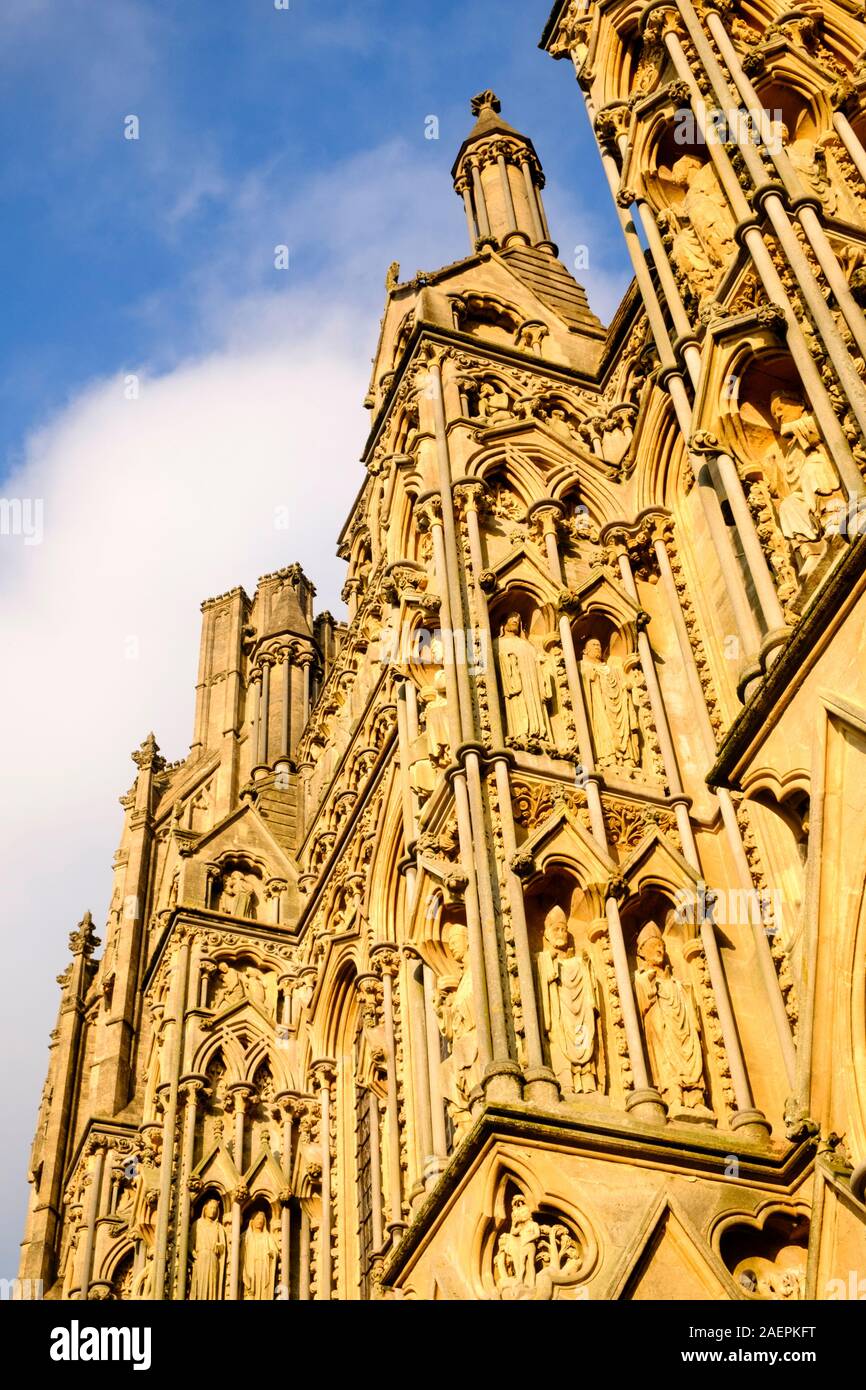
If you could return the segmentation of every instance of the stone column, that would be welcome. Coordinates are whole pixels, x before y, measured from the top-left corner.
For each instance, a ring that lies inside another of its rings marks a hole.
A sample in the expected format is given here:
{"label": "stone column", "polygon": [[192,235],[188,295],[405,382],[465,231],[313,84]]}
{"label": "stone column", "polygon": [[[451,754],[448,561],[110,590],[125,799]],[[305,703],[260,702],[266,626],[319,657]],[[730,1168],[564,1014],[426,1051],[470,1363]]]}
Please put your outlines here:
{"label": "stone column", "polygon": [[[697,852],[683,789],[664,702],[658,681],[652,649],[646,629],[650,616],[640,611],[637,620],[637,641],[640,660],[649,698],[654,723],[659,742],[666,778],[672,797],[677,799],[675,811],[686,858],[697,864]],[[621,536],[616,542],[617,556],[624,587],[634,602],[640,604],[625,541]]]}
{"label": "stone column", "polygon": [[306,653],[299,658],[302,669],[303,691],[303,723],[304,729],[309,721],[311,705],[311,668],[313,659],[311,654]]}
{"label": "stone column", "polygon": [[165,1299],[170,1207],[171,1199],[182,1038],[184,1023],[184,1002],[186,998],[189,955],[189,943],[181,937],[174,966],[174,985],[172,993],[172,1012],[166,1024],[168,1035],[165,1046],[166,1068],[168,1083],[165,1107],[160,1165],[160,1183],[154,1258],[153,1301]]}
{"label": "stone column", "polygon": [[372,1088],[369,1092],[370,1110],[370,1156],[371,1178],[371,1238],[374,1251],[379,1251],[382,1247],[384,1238],[383,1229],[383,1203],[380,1134],[380,1120],[379,1101],[376,1093]]}
{"label": "stone column", "polygon": [[250,718],[250,775],[252,776],[259,761],[260,728],[261,718],[260,710],[261,702],[261,671],[255,671],[250,674],[247,690],[251,701]]}
{"label": "stone column", "polygon": [[[465,769],[455,770],[452,780],[457,816],[461,863],[467,875],[465,902],[478,1037],[480,1070],[483,1074],[493,1055],[490,1013],[488,1002],[484,943],[474,853],[475,843]],[[435,569],[440,595],[446,693],[449,706],[449,731],[453,757],[461,743],[464,727],[460,712],[463,692],[459,690],[451,635],[453,622],[442,520],[442,497],[429,500],[429,512],[434,552]],[[431,375],[436,385],[441,410],[441,381],[435,364],[431,364]],[[440,456],[440,470],[444,473],[448,468],[447,459]],[[444,436],[444,414],[441,425],[437,420],[437,434]],[[450,500],[451,490],[449,480],[445,494]]]}
{"label": "stone column", "polygon": [[[678,285],[666,251],[654,212],[643,195],[636,195],[634,200],[659,277],[661,288],[671,315],[675,331],[680,338],[692,337],[694,331],[684,308]],[[617,197],[621,205],[630,201],[632,195],[625,190],[621,190]],[[697,375],[690,370],[692,381],[696,385]]]}
{"label": "stone column", "polygon": [[299,1265],[299,1301],[310,1301],[310,1266],[311,1244],[310,1219],[308,1214],[302,1205],[301,1210],[300,1244]]}
{"label": "stone column", "polygon": [[445,1105],[441,1084],[440,1035],[434,1004],[434,982],[433,971],[429,965],[422,963],[425,1020],[426,1028],[426,1048],[428,1064],[433,1160],[430,1166],[434,1180],[447,1164],[447,1142],[445,1122]]}
{"label": "stone column", "polygon": [[427,1028],[423,974],[423,961],[411,947],[403,947],[408,963],[407,975],[415,1099],[414,1111],[419,1181],[413,1192],[423,1194],[424,1189],[435,1184],[436,1176],[435,1165],[430,1162],[434,1159],[434,1150],[430,1087],[430,1063],[427,1050]]}
{"label": "stone column", "polygon": [[479,232],[476,224],[469,185],[466,178],[462,178],[455,183],[456,190],[463,200],[469,234],[470,246],[474,248]]}
{"label": "stone column", "polygon": [[371,950],[371,964],[374,971],[381,976],[383,985],[383,1015],[385,1035],[388,1155],[390,1182],[390,1199],[389,1226],[403,1229],[402,1193],[402,1178],[400,1148],[399,1105],[394,1018],[394,1005],[393,982],[399,967],[398,949],[389,943],[380,943]]}
{"label": "stone column", "polygon": [[100,1211],[103,1177],[107,1145],[105,1140],[95,1139],[89,1142],[93,1160],[89,1175],[90,1199],[86,1221],[84,1245],[81,1267],[82,1272],[80,1298],[86,1301],[93,1278],[93,1264],[96,1224]]}
{"label": "stone column", "polygon": [[270,659],[262,658],[262,685],[258,734],[257,762],[264,767],[268,764],[269,744],[270,692],[270,673],[272,663]]}
{"label": "stone column", "polygon": [[[794,1086],[796,1071],[796,1049],[775,966],[763,922],[753,923],[753,937],[758,968],[763,980],[770,1012],[774,1022],[789,1083]],[[754,883],[736,815],[736,810],[729,792],[724,788],[717,788],[716,792],[727,836],[739,873],[742,885],[750,894],[754,892]]]}
{"label": "stone column", "polygon": [[640,1119],[655,1123],[665,1123],[666,1111],[661,1095],[652,1084],[645,1059],[642,1032],[635,1001],[627,951],[619,913],[618,897],[624,886],[614,880],[608,887],[605,906],[612,956],[634,1086],[625,1101],[626,1110]]}
{"label": "stone column", "polygon": [[403,830],[407,853],[412,853],[418,834],[415,810],[415,799],[410,780],[410,746],[407,705],[404,687],[412,682],[408,679],[398,682],[396,693],[396,702],[400,767],[400,782],[403,817]]}
{"label": "stone column", "polygon": [[784,641],[789,631],[778,596],[736,466],[730,455],[720,449],[719,442],[711,433],[703,432],[692,437],[691,446],[697,454],[710,454],[715,458],[726,495],[729,501],[749,571],[752,577],[768,635],[761,647],[765,652],[770,641],[776,647]]}
{"label": "stone column", "polygon": [[287,1180],[291,1177],[294,1141],[294,1119],[299,1113],[301,1103],[298,1097],[287,1093],[282,1093],[276,1098],[282,1112],[283,1122],[281,1140],[281,1166],[283,1173]]}
{"label": "stone column", "polygon": [[833,117],[833,124],[853,163],[866,183],[866,151],[856,135],[844,111],[836,110]]}
{"label": "stone column", "polygon": [[288,759],[291,755],[292,747],[291,743],[292,733],[291,723],[292,705],[292,673],[293,667],[290,649],[285,649],[282,655],[282,675],[281,743],[280,754],[282,760]]}
{"label": "stone column", "polygon": [[235,1166],[240,1175],[244,1172],[245,1124],[247,1104],[252,1100],[255,1094],[252,1087],[244,1083],[239,1083],[230,1087],[229,1094],[234,1110],[234,1119],[232,1143],[233,1151],[232,1155]]}
{"label": "stone column", "polygon": [[278,1297],[287,1302],[291,1296],[291,1191],[287,1188],[280,1192],[281,1214],[280,1247],[279,1263],[280,1273],[278,1291]]}
{"label": "stone column", "polygon": [[334,1081],[336,1063],[331,1059],[320,1059],[312,1064],[311,1071],[316,1077],[319,1087],[320,1109],[320,1148],[322,1157],[320,1245],[318,1255],[318,1286],[317,1293],[319,1301],[329,1301],[332,1296],[332,1261],[331,1238],[332,1215],[331,1174],[332,1167],[330,1126],[331,1108],[331,1087]]}
{"label": "stone column", "polygon": [[208,1007],[208,1000],[209,982],[216,973],[216,964],[210,960],[204,960],[201,965],[197,1008],[201,1009]]}
{"label": "stone column", "polygon": [[730,1069],[736,1109],[731,1121],[732,1129],[743,1129],[745,1133],[753,1137],[766,1138],[771,1128],[763,1114],[755,1108],[735,1021],[714,925],[711,920],[705,918],[701,924],[700,933],[707,963],[710,982],[717,1009],[723,1041]]}
{"label": "stone column", "polygon": [[243,1208],[249,1197],[248,1189],[242,1183],[231,1195],[231,1221],[229,1245],[228,1278],[228,1287],[225,1297],[230,1301],[238,1301],[242,1299],[241,1280],[241,1229]]}
{"label": "stone column", "polygon": [[689,684],[692,701],[692,712],[700,727],[705,751],[711,762],[716,755],[715,737],[697,667],[668,553],[668,543],[673,544],[674,523],[670,517],[660,517],[653,541],[653,545],[662,585],[674,626],[683,667]]}
{"label": "stone column", "polygon": [[198,1097],[205,1089],[204,1079],[189,1077],[183,1080],[180,1089],[185,1101],[179,1176],[177,1234],[177,1266],[175,1295],[178,1300],[185,1300],[187,1287],[189,1239],[190,1195],[189,1183],[191,1175],[194,1146]]}
{"label": "stone column", "polygon": [[518,227],[516,214],[512,196],[506,162],[503,153],[498,153],[496,157],[499,170],[503,194],[503,198],[509,222],[508,233],[516,231]]}
{"label": "stone column", "polygon": [[485,238],[490,237],[491,231],[487,207],[478,164],[475,159],[471,159],[468,163],[471,175],[473,188],[476,218],[480,237]]}
{"label": "stone column", "polygon": [[520,166],[526,188],[530,214],[537,243],[543,242],[546,238],[545,231],[541,221],[535,187],[530,166],[525,156],[520,159]]}

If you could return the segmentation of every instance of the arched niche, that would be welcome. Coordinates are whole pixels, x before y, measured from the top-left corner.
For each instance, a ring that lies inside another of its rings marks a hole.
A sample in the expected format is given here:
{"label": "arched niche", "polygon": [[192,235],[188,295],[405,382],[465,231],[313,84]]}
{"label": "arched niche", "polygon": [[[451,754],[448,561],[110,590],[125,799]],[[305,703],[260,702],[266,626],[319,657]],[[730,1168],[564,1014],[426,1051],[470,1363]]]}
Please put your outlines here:
{"label": "arched niche", "polygon": [[599,895],[587,890],[581,883],[576,868],[562,862],[548,865],[543,874],[529,880],[525,892],[527,925],[531,950],[534,956],[544,948],[544,920],[554,907],[562,908],[568,920],[569,932],[577,949],[588,946],[593,938],[592,928],[599,923],[603,914],[603,902]]}
{"label": "arched niche", "polygon": [[710,297],[738,253],[734,238],[735,220],[709,155],[707,145],[696,136],[690,112],[683,107],[663,124],[657,123],[645,154],[643,183],[647,199],[656,214],[668,255],[684,299]]}
{"label": "arched niche", "polygon": [[576,654],[580,657],[587,643],[594,639],[600,643],[603,659],[615,658],[626,664],[630,658],[636,658],[636,631],[632,624],[621,625],[600,608],[590,608],[575,619],[572,628]]}
{"label": "arched niche", "polygon": [[212,867],[210,875],[208,907],[227,915],[256,920],[260,914],[265,898],[264,874],[262,866],[246,855],[229,853],[223,856]]}
{"label": "arched niche", "polygon": [[745,355],[732,366],[721,410],[732,453],[740,460],[742,476],[750,486],[749,499],[761,522],[776,527],[777,538],[771,549],[783,584],[787,581],[785,563],[794,571],[787,583],[803,581],[816,567],[830,546],[839,544],[838,533],[844,520],[845,493],[790,356],[782,352],[767,351]]}
{"label": "arched niche", "polygon": [[761,1300],[793,1301],[804,1298],[809,1234],[809,1219],[805,1212],[792,1208],[768,1207],[756,1216],[727,1218],[717,1233],[718,1251],[743,1296]]}
{"label": "arched niche", "polygon": [[804,80],[801,88],[794,80],[785,81],[772,72],[762,80],[756,82],[755,87],[763,109],[777,130],[780,124],[784,125],[789,141],[816,137],[824,123],[824,112],[820,109],[822,104],[813,83]]}
{"label": "arched niche", "polygon": [[513,347],[515,336],[521,324],[521,316],[514,308],[495,296],[473,292],[469,292],[451,299],[456,327],[462,332]]}
{"label": "arched niche", "polygon": [[541,595],[517,583],[512,583],[490,602],[490,625],[494,637],[499,636],[509,616],[515,612],[520,619],[523,635],[547,651],[558,639],[555,610],[552,603],[542,600]]}
{"label": "arched niche", "polygon": [[651,921],[656,922],[662,933],[667,951],[675,970],[686,966],[690,953],[686,947],[696,939],[699,927],[694,912],[684,912],[677,899],[676,889],[665,890],[655,887],[644,889],[641,893],[628,900],[619,912],[631,970],[637,966],[637,940],[644,926]]}

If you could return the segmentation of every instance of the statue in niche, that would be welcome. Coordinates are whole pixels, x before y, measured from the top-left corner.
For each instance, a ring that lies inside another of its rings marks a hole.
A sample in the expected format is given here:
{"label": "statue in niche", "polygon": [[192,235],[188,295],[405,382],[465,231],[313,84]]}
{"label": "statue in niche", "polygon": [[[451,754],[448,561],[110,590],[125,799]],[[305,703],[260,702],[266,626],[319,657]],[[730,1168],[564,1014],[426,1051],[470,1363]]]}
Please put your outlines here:
{"label": "statue in niche", "polygon": [[496,652],[505,706],[507,736],[517,743],[548,743],[552,741],[552,730],[547,706],[553,696],[553,676],[547,659],[532,642],[525,637],[519,612],[512,612],[507,617],[496,642]]}
{"label": "statue in niche", "polygon": [[240,973],[231,965],[224,961],[219,963],[217,970],[219,978],[217,982],[214,1000],[214,1007],[226,1009],[244,1000],[246,996]]}
{"label": "statue in niche", "polygon": [[700,298],[712,293],[715,287],[718,271],[710,259],[687,216],[681,209],[668,208],[661,213],[659,219],[662,230],[667,230],[671,236],[670,253],[681,289],[694,289]]}
{"label": "statue in niche", "polygon": [[544,948],[537,957],[537,970],[543,1023],[549,1046],[551,1066],[564,1092],[589,1093],[598,1091],[597,1019],[599,1012],[598,990],[591,962],[584,952],[575,950],[565,911],[558,905],[550,909],[544,918]]}
{"label": "statue in niche", "polygon": [[244,973],[241,982],[247,998],[261,1009],[266,1011],[266,994],[264,982],[259,972],[254,970],[249,970]]}
{"label": "statue in niche", "polygon": [[781,389],[772,394],[770,407],[778,440],[768,451],[767,462],[777,475],[772,484],[778,498],[779,525],[784,536],[799,548],[820,540],[829,499],[841,493],[839,479],[831,462],[813,414],[796,394]]}
{"label": "statue in niche", "polygon": [[704,163],[693,154],[683,154],[669,169],[661,169],[662,178],[680,191],[681,197],[667,212],[673,239],[673,258],[684,277],[696,285],[700,294],[708,293],[714,288],[721,270],[728,265],[736,253],[733,219],[711,163]]}
{"label": "statue in niche", "polygon": [[241,1258],[241,1267],[243,1294],[244,1300],[272,1301],[274,1297],[275,1278],[278,1249],[276,1241],[268,1228],[265,1212],[260,1209],[255,1211],[243,1236]]}
{"label": "statue in niche", "polygon": [[774,124],[776,138],[781,142],[795,171],[807,190],[817,196],[828,216],[836,216],[839,212],[838,194],[829,174],[825,149],[834,139],[834,132],[827,132],[816,140],[806,136],[798,136],[791,142],[787,125],[783,122],[778,122]]}
{"label": "statue in niche", "polygon": [[491,426],[508,423],[512,421],[511,402],[509,396],[496,382],[483,381],[478,389],[477,402],[477,416]]}
{"label": "statue in niche", "polygon": [[468,955],[468,932],[464,923],[451,923],[445,930],[445,941],[456,964],[458,974],[455,980],[441,978],[436,1010],[442,1033],[450,1045],[450,1054],[442,1064],[443,1092],[448,1103],[450,1114],[458,1139],[471,1127],[470,1096],[475,1086],[478,1052],[472,978]]}
{"label": "statue in niche", "polygon": [[210,1301],[223,1299],[224,1293],[224,1276],[227,1253],[227,1241],[225,1231],[220,1219],[219,1202],[214,1198],[210,1198],[204,1204],[201,1215],[193,1225],[191,1246],[192,1258],[192,1273],[189,1298],[195,1301]]}
{"label": "statue in niche", "polygon": [[436,665],[431,681],[419,690],[419,702],[422,709],[422,730],[420,738],[415,746],[416,753],[410,767],[410,775],[413,787],[420,796],[425,797],[430,795],[436,785],[437,771],[447,766],[450,760],[450,736],[445,672],[442,664],[441,644],[436,641],[431,649],[431,656]]}
{"label": "statue in niche", "polygon": [[719,268],[726,266],[735,254],[734,224],[727,202],[717,179],[711,162],[704,163],[694,155],[685,154],[673,164],[670,175],[672,182],[684,192],[681,208],[713,263]]}
{"label": "statue in niche", "polygon": [[592,637],[585,642],[580,663],[581,676],[586,694],[589,718],[594,739],[597,763],[601,769],[607,767],[640,768],[642,739],[639,712],[636,707],[631,684],[619,662],[604,658],[602,645],[599,639]]}
{"label": "statue in niche", "polygon": [[222,884],[219,900],[218,911],[237,917],[254,918],[254,896],[242,871],[234,870],[226,876]]}
{"label": "statue in niche", "polygon": [[693,990],[689,984],[683,984],[673,975],[662,932],[657,923],[650,921],[645,924],[637,938],[637,967],[634,974],[636,999],[642,1023],[652,1078],[663,1098],[672,1117],[687,1118],[703,1118],[712,1115],[707,1108],[702,1054],[700,1021]]}
{"label": "statue in niche", "polygon": [[575,442],[575,431],[564,409],[558,406],[554,406],[550,409],[547,420],[548,428],[567,443],[571,444]]}

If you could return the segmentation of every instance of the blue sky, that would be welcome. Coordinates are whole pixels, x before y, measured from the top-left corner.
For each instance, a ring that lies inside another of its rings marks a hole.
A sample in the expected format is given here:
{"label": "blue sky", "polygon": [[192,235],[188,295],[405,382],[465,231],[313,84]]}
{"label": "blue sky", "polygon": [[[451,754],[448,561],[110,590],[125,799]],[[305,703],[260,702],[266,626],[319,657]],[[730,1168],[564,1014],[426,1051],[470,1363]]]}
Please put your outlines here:
{"label": "blue sky", "polygon": [[[0,26],[0,233],[4,285],[0,321],[0,495],[44,503],[44,533],[38,546],[0,535],[0,643],[6,673],[0,711],[0,840],[14,869],[4,884],[4,970],[0,983],[0,1037],[6,1130],[0,1152],[0,1278],[14,1275],[26,1201],[25,1169],[70,932],[88,907],[103,921],[121,818],[117,800],[134,778],[129,755],[151,728],[171,760],[189,748],[200,600],[298,559],[318,585],[320,605],[338,611],[342,574],[334,543],[360,481],[359,455],[369,421],[362,407],[390,261],[400,260],[407,275],[456,260],[469,251],[462,205],[450,186],[450,165],[472,122],[468,99],[487,86],[498,91],[506,118],[533,138],[548,175],[548,218],[566,264],[578,244],[589,248],[589,268],[580,274],[596,313],[608,320],[629,280],[615,218],[572,70],[537,50],[548,0],[442,0],[421,6],[382,0],[291,0],[288,12],[259,0],[4,0]],[[291,248],[288,272],[273,268],[277,244]],[[140,121],[139,140],[124,140],[125,117]],[[429,115],[439,117],[439,141],[423,138]],[[134,372],[141,390],[130,400],[124,382]]]}
{"label": "blue sky", "polygon": [[[612,274],[624,264],[617,236],[600,237],[595,219],[582,227],[580,213],[608,197],[568,63],[555,64],[536,48],[547,0],[440,0],[427,6],[372,0],[290,0],[290,10],[276,10],[271,0],[165,0],[152,4],[79,0],[4,0],[1,115],[7,138],[0,149],[0,234],[6,277],[0,344],[0,455],[8,466],[20,453],[27,431],[95,376],[146,361],[157,370],[207,346],[212,329],[201,286],[224,263],[227,295],[273,278],[272,245],[281,240],[293,248],[293,277],[347,276],[340,249],[297,201],[290,220],[277,221],[280,196],[340,174],[344,162],[398,141],[439,178],[439,196],[454,225],[440,264],[464,248],[464,228],[448,180],[449,165],[468,126],[468,97],[487,85],[499,91],[507,117],[534,137],[553,185],[551,215],[568,208],[560,245],[586,241],[597,274]],[[377,308],[384,268],[371,262],[355,268],[349,292]],[[377,197],[397,201],[406,196],[385,159],[369,172]],[[423,119],[432,112],[440,118],[440,141],[423,140]],[[139,116],[140,140],[124,140],[124,118]],[[263,216],[246,215],[263,203]]]}

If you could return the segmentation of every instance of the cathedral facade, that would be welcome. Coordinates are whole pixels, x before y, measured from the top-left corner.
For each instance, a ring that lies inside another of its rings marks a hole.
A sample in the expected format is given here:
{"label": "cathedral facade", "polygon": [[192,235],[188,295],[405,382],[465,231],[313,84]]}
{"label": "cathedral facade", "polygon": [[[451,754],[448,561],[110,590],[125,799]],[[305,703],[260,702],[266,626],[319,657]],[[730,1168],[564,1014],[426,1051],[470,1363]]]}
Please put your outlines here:
{"label": "cathedral facade", "polygon": [[866,1294],[866,527],[866,89],[862,0],[785,7],[781,0],[559,0],[541,46],[575,70],[635,277],[606,328],[550,239],[538,153],[484,91],[452,172],[469,227],[467,258],[408,280],[392,265],[369,393],[363,481],[338,543],[347,566],[345,623],[315,610],[315,588],[296,564],[204,603],[193,743],[186,759],[168,765],[151,734],[136,751],[103,946],[87,913],[73,933],[30,1165],[31,1195],[20,1273],[58,1299],[828,1299]]}

